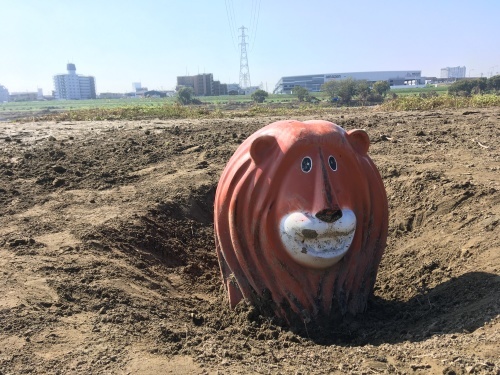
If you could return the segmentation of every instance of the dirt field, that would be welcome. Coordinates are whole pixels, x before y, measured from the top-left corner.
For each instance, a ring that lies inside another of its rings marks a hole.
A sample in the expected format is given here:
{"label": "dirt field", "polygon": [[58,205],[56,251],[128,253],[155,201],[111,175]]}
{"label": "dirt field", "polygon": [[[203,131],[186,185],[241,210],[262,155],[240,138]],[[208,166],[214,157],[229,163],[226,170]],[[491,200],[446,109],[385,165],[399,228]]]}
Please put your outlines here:
{"label": "dirt field", "polygon": [[229,310],[223,291],[214,248],[212,210],[214,193],[220,173],[237,146],[256,129],[282,118],[121,122],[0,123],[0,374],[249,374],[253,373],[312,374],[350,373],[355,374],[500,374],[500,108],[425,112],[386,113],[369,110],[341,110],[327,119],[348,129],[365,128],[373,141],[369,152],[384,178],[390,206],[389,242],[380,267],[374,294],[367,312],[327,328],[312,326],[285,327],[249,307],[241,306],[235,311]]}

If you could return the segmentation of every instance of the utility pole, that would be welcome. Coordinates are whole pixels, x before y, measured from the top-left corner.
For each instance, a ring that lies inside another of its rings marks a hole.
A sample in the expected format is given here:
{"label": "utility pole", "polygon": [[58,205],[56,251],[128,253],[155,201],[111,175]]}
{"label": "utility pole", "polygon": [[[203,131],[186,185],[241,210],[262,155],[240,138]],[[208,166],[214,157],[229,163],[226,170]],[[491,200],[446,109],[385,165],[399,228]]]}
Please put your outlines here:
{"label": "utility pole", "polygon": [[240,34],[241,41],[239,44],[241,48],[240,61],[240,69],[239,84],[242,89],[247,88],[251,86],[249,68],[248,64],[247,49],[246,50],[247,44],[245,38],[246,38],[245,31],[246,28],[243,26],[238,29],[241,30],[241,36]]}
{"label": "utility pole", "polygon": [[490,67],[490,78],[492,77],[494,73],[494,70],[497,66],[498,68],[498,65],[494,65],[496,66]]}

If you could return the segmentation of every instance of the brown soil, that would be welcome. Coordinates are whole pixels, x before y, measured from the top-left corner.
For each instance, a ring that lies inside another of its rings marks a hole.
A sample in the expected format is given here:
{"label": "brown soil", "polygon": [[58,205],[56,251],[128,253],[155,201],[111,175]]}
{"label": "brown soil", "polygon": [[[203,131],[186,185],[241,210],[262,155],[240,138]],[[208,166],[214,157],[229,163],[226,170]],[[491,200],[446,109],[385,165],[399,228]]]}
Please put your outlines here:
{"label": "brown soil", "polygon": [[239,373],[328,374],[332,373],[457,374],[500,374],[500,192],[500,109],[391,113],[368,110],[340,110],[328,119],[348,129],[366,128],[372,140],[370,154],[384,178],[390,205],[389,240],[368,312],[322,328],[311,324],[288,327],[250,307],[242,306],[231,312],[222,290],[213,237],[212,204],[219,175],[236,147],[255,130],[279,118],[116,122],[0,123],[0,360],[0,374],[81,374]]}

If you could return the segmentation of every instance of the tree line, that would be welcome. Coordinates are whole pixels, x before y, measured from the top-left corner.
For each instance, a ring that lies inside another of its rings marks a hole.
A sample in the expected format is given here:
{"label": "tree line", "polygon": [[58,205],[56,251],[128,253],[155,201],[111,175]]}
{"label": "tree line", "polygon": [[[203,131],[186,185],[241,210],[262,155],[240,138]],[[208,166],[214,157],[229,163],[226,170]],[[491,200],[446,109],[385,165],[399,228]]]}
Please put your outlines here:
{"label": "tree line", "polygon": [[457,81],[450,85],[447,92],[451,95],[462,96],[470,96],[476,94],[483,94],[487,93],[498,94],[500,93],[500,75],[496,75],[488,78],[463,79]]}
{"label": "tree line", "polygon": [[[378,81],[371,84],[365,80],[356,80],[350,77],[343,80],[334,80],[324,83],[321,87],[321,91],[325,92],[331,102],[343,105],[350,105],[355,98],[361,105],[382,103],[390,91],[390,85],[388,81]],[[487,93],[500,94],[500,74],[489,78],[465,79],[459,80],[449,86],[448,91],[449,95],[464,96],[470,96],[476,94],[483,94]],[[199,104],[201,102],[193,97],[193,92],[191,88],[187,87],[183,87],[178,91],[177,100],[182,104]],[[306,88],[299,86],[295,86],[292,90],[292,94],[296,95],[300,102],[317,102],[320,100],[313,96]],[[258,103],[262,103],[268,98],[268,93],[263,90],[257,90],[251,96],[252,100]],[[421,97],[436,96],[436,92],[420,93]]]}
{"label": "tree line", "polygon": [[378,81],[372,84],[365,80],[356,80],[350,77],[343,80],[334,80],[324,83],[321,87],[322,91],[326,92],[330,100],[348,105],[352,102],[355,96],[363,106],[368,103],[378,103],[382,102],[390,90],[390,85],[388,81]]}
{"label": "tree line", "polygon": [[[327,93],[330,101],[348,105],[352,102],[355,97],[364,105],[368,103],[379,103],[383,101],[390,89],[390,84],[386,81],[378,81],[372,84],[365,80],[355,80],[351,77],[344,80],[334,80],[327,82],[321,86],[321,90]],[[292,90],[292,94],[297,96],[299,102],[319,102],[319,99],[312,95],[306,88],[299,86],[295,86]],[[251,96],[254,101],[261,103],[267,98],[267,93],[262,90],[258,90]]]}

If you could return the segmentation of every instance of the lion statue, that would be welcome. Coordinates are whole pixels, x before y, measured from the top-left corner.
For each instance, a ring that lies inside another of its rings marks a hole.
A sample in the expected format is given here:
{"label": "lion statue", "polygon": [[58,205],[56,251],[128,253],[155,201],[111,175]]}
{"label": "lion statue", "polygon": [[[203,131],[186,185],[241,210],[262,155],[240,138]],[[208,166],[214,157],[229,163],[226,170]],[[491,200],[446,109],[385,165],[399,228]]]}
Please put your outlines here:
{"label": "lion statue", "polygon": [[231,158],[221,176],[215,196],[214,213],[216,249],[223,279],[231,307],[243,300],[255,305],[268,304],[276,315],[289,321],[295,316],[306,322],[319,316],[329,317],[364,312],[374,285],[378,267],[386,242],[388,226],[388,208],[385,190],[379,173],[367,153],[370,142],[365,130],[346,131],[334,123],[316,120],[303,122],[288,120],[273,123],[259,130],[242,143]]}

